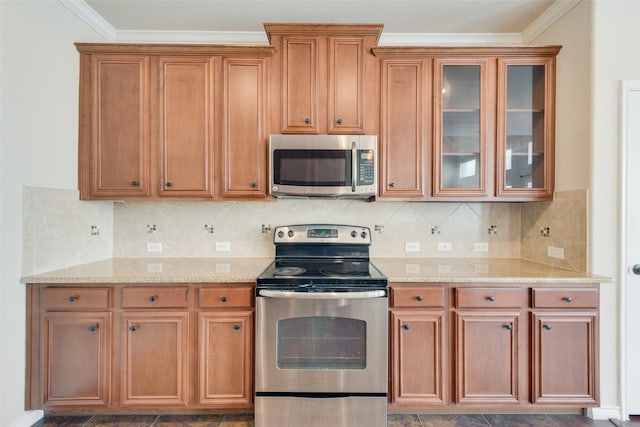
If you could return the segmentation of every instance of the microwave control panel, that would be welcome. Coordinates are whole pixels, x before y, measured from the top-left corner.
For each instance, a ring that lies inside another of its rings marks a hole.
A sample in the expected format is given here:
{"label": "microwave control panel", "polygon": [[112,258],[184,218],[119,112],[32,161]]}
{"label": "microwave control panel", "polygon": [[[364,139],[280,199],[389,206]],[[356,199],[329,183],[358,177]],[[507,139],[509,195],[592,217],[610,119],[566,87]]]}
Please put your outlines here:
{"label": "microwave control panel", "polygon": [[375,158],[373,150],[358,150],[358,181],[357,185],[361,186],[366,185],[374,185],[375,167]]}

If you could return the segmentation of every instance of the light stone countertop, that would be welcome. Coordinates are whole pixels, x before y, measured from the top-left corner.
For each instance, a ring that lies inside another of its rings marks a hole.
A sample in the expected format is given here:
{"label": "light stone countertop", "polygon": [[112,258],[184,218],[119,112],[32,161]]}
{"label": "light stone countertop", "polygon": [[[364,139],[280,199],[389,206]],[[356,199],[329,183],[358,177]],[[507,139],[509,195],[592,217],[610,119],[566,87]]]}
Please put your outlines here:
{"label": "light stone countertop", "polygon": [[[86,283],[254,283],[257,276],[272,262],[273,258],[113,258],[44,273],[21,277],[23,283]],[[499,283],[537,283],[589,284],[611,282],[609,278],[601,276],[567,270],[519,259],[473,258],[375,258],[371,261],[387,276],[390,282]]]}

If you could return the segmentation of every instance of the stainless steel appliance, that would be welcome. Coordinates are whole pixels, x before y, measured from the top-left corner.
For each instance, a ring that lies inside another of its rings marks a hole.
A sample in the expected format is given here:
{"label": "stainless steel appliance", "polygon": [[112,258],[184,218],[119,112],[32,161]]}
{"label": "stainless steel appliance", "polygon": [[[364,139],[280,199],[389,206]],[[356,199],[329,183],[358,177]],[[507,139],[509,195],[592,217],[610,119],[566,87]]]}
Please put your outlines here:
{"label": "stainless steel appliance", "polygon": [[273,196],[299,196],[310,197],[314,196],[345,197],[373,197],[377,190],[377,136],[365,135],[271,135],[269,143],[270,161],[270,191]]}
{"label": "stainless steel appliance", "polygon": [[370,231],[367,227],[339,225],[293,225],[274,228],[276,259],[256,280],[256,370],[255,427],[350,427],[357,426],[380,427],[387,425],[388,339],[388,301],[387,278],[369,261]]}

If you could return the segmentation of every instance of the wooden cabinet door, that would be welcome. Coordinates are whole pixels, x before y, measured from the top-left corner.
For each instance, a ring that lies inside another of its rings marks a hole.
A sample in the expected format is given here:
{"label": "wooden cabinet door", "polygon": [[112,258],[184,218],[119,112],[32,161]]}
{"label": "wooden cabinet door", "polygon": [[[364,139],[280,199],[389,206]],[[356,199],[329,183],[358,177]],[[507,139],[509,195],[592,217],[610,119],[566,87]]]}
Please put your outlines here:
{"label": "wooden cabinet door", "polygon": [[42,337],[43,379],[44,405],[49,407],[71,405],[93,406],[110,404],[111,354],[111,313],[103,312],[76,312],[72,313],[58,312],[47,312],[42,315]]}
{"label": "wooden cabinet door", "polygon": [[160,184],[159,195],[164,197],[171,196],[213,198],[213,185],[212,172],[215,131],[214,119],[215,115],[214,91],[216,64],[220,58],[202,57],[160,57],[159,62],[158,129],[158,143],[160,150],[159,166],[160,170]]}
{"label": "wooden cabinet door", "polygon": [[319,133],[318,112],[318,89],[319,37],[285,36],[282,40],[282,127],[282,133],[308,133],[315,134]]}
{"label": "wooden cabinet door", "polygon": [[[90,107],[82,107],[91,111],[91,119],[81,116],[81,194],[83,198],[111,198],[144,197],[149,196],[149,89],[148,76],[149,60],[147,56],[118,55],[93,55],[91,61]],[[89,151],[84,149],[82,139],[89,136],[91,142]],[[87,178],[91,182],[88,194],[84,182]]]}
{"label": "wooden cabinet door", "polygon": [[268,133],[266,124],[267,68],[266,59],[243,59],[225,58],[223,62],[223,103],[224,107],[222,155],[223,161],[222,198],[265,198],[267,191],[266,187],[267,177],[266,166]]}
{"label": "wooden cabinet door", "polygon": [[226,407],[249,407],[252,401],[253,363],[252,343],[253,335],[253,311],[219,311],[199,313],[199,332],[198,349],[199,359],[198,378],[199,382],[198,395],[198,404]]}
{"label": "wooden cabinet door", "polygon": [[148,405],[162,405],[183,406],[187,405],[188,387],[188,357],[189,353],[188,326],[188,312],[147,312],[145,313],[124,313],[122,320],[123,333],[122,353],[121,402],[123,406]]}
{"label": "wooden cabinet door", "polygon": [[498,63],[498,116],[497,125],[498,144],[496,177],[497,181],[497,197],[531,200],[552,200],[554,185],[555,82],[555,57],[543,58],[528,58],[499,58]]}
{"label": "wooden cabinet door", "polygon": [[427,102],[429,89],[427,74],[429,61],[421,59],[390,59],[382,61],[381,125],[380,144],[381,161],[380,168],[380,196],[412,200],[426,199],[426,182],[428,159],[427,147],[429,146],[427,138],[428,132],[428,106]]}
{"label": "wooden cabinet door", "polygon": [[435,59],[434,64],[434,96],[434,128],[433,195],[437,197],[485,197],[493,193],[493,180],[489,171],[493,171],[494,165],[490,158],[495,149],[494,127],[492,124],[495,120],[495,59],[481,58],[477,59],[463,58]]}
{"label": "wooden cabinet door", "polygon": [[328,133],[347,134],[364,134],[364,38],[329,38],[329,56],[328,115]]}
{"label": "wooden cabinet door", "polygon": [[456,330],[456,397],[457,403],[518,403],[519,356],[518,352],[519,340],[519,312],[510,312],[460,311],[455,314],[457,319]]}
{"label": "wooden cabinet door", "polygon": [[391,310],[391,341],[392,379],[391,402],[401,404],[445,404],[445,384],[443,364],[445,359],[445,330],[444,311],[410,310]]}
{"label": "wooden cabinet door", "polygon": [[597,312],[533,312],[533,322],[532,391],[533,389],[532,403],[567,403],[586,405],[598,404],[597,366],[598,358]]}

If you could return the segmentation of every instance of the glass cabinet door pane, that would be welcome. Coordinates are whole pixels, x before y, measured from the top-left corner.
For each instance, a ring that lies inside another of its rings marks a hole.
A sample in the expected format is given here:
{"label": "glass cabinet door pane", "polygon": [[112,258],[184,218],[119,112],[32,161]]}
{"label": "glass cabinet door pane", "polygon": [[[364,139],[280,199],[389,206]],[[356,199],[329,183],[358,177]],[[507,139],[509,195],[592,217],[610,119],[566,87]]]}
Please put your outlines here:
{"label": "glass cabinet door pane", "polygon": [[523,189],[532,188],[544,188],[545,108],[545,65],[509,65],[507,69],[507,101],[506,124],[505,181],[505,188]]}
{"label": "glass cabinet door pane", "polygon": [[442,155],[441,164],[441,188],[480,188],[481,122],[480,124],[481,70],[479,65],[443,65],[441,95],[442,115],[441,119],[442,131],[441,151]]}

